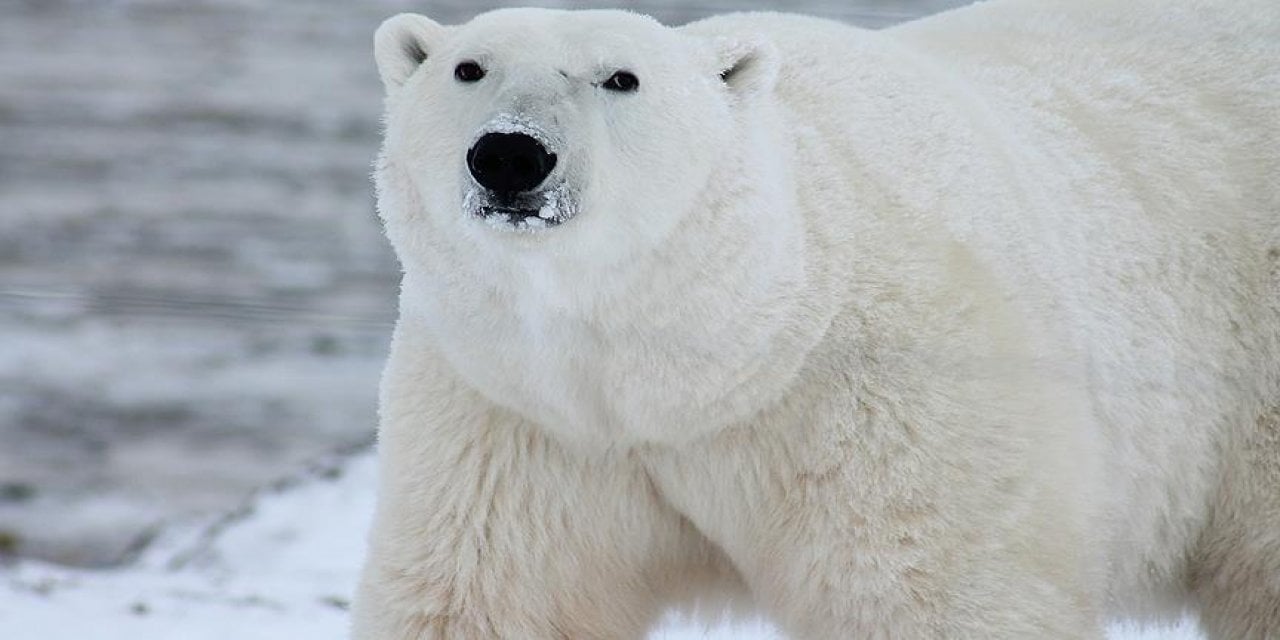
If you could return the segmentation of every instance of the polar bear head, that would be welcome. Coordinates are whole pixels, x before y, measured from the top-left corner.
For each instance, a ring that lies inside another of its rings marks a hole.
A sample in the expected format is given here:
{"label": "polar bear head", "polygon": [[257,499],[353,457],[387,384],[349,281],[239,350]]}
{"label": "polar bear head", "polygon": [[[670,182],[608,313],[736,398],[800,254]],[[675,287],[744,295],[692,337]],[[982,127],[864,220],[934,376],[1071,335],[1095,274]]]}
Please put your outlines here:
{"label": "polar bear head", "polygon": [[[421,15],[403,14],[387,20],[375,35],[375,57],[386,91],[385,141],[378,168],[379,210],[406,272],[401,311],[416,307],[450,360],[474,386],[526,413],[557,423],[609,423],[603,413],[665,424],[682,407],[703,404],[752,366],[749,353],[706,355],[704,334],[722,327],[725,340],[751,340],[778,328],[735,325],[754,321],[742,296],[763,297],[788,269],[772,267],[797,226],[785,221],[785,152],[778,126],[762,126],[760,119],[772,117],[779,56],[767,40],[752,34],[710,34],[664,26],[650,18],[628,12],[515,9],[483,14],[463,26],[443,26]],[[628,355],[655,368],[651,388],[612,379],[599,363],[629,362]],[[684,380],[695,365],[708,388],[692,390]],[[587,405],[600,409],[596,415],[569,415]],[[724,271],[741,275],[740,283],[724,278]]]}
{"label": "polar bear head", "polygon": [[[564,246],[575,240],[578,259],[614,262],[659,242],[714,186],[717,169],[732,170],[724,155],[734,153],[742,142],[735,111],[770,87],[776,68],[766,44],[754,39],[697,38],[663,26],[648,17],[621,11],[559,11],[522,9],[491,12],[459,27],[444,27],[421,15],[403,14],[386,21],[375,35],[376,62],[387,91],[387,160],[403,166],[436,233],[456,233],[474,242],[525,243],[538,234],[543,244]],[[525,241],[499,237],[516,231]]]}

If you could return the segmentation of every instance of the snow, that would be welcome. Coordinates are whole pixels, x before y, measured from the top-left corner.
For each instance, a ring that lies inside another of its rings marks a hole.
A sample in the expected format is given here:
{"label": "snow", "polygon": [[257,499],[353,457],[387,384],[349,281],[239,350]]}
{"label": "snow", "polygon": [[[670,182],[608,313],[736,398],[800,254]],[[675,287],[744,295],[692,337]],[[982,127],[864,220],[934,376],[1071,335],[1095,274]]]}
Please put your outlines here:
{"label": "snow", "polygon": [[[0,638],[7,640],[171,640],[278,640],[282,638],[335,639],[346,638],[347,614],[362,557],[364,535],[374,507],[375,463],[373,455],[362,452],[336,456],[312,465],[304,474],[267,488],[236,509],[212,521],[179,526],[163,533],[133,567],[108,571],[75,569],[28,561],[0,572]],[[783,637],[765,622],[749,621],[707,629],[669,618],[650,640],[775,640]],[[1190,622],[1177,628],[1144,631],[1125,626],[1112,627],[1112,640],[1196,640]]]}
{"label": "snow", "polygon": [[180,527],[161,537],[135,566],[117,571],[76,570],[45,564],[21,563],[0,579],[0,638],[53,640],[79,638],[146,640],[152,638],[217,639],[344,638],[346,609],[362,553],[363,532],[372,512],[374,469],[372,456],[364,455],[345,462],[329,462],[312,468],[303,479],[272,487],[241,507],[211,522]]}

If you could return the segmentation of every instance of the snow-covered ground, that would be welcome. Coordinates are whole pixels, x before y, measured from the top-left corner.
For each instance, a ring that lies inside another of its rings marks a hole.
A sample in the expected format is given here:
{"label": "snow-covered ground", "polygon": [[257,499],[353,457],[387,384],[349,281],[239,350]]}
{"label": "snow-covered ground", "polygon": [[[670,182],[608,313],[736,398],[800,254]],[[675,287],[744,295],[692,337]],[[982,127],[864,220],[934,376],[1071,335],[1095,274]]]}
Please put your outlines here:
{"label": "snow-covered ground", "polygon": [[[362,453],[352,456],[338,456],[314,465],[299,477],[269,487],[232,512],[199,526],[189,525],[162,534],[133,568],[111,571],[80,570],[27,562],[0,574],[0,638],[7,640],[222,640],[278,640],[282,639],[337,640],[345,637],[347,612],[361,557],[364,534],[374,505],[374,456]],[[671,620],[651,636],[651,640],[770,640],[782,637],[765,622],[747,621],[708,629]],[[1194,640],[1197,636],[1188,624],[1179,628],[1142,631],[1119,626],[1111,629],[1114,640]]]}

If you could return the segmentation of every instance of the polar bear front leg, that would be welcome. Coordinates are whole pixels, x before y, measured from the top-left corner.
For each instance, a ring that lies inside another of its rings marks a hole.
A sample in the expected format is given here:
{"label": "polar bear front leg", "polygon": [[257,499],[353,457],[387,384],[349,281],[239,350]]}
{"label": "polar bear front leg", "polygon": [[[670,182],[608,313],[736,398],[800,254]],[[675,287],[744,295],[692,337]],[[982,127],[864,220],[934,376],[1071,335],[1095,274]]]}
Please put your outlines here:
{"label": "polar bear front leg", "polygon": [[1078,454],[1001,421],[953,423],[901,418],[887,409],[865,407],[824,425],[819,407],[807,406],[808,423],[766,423],[731,431],[688,451],[653,457],[654,477],[673,505],[726,552],[759,602],[791,637],[816,640],[852,638],[883,639],[1101,639],[1104,631],[1099,613],[1103,584],[1093,557],[1100,545],[1090,538],[1076,473],[1035,454],[1036,447],[1051,446],[1073,466],[1088,466]]}
{"label": "polar bear front leg", "polygon": [[389,397],[385,397],[380,442],[381,483],[378,509],[365,568],[353,613],[355,640],[490,639],[537,640],[545,638],[640,639],[666,604],[670,585],[686,585],[705,554],[690,526],[662,504],[639,467],[626,457],[589,459],[563,449],[533,426],[451,384],[420,383],[414,389],[392,382]]}

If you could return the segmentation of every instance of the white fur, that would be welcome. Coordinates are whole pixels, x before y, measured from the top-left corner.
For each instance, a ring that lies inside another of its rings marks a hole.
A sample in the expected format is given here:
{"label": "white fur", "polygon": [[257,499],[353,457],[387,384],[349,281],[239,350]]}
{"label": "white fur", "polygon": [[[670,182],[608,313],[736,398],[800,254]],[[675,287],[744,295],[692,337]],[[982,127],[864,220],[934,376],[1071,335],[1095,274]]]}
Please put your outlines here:
{"label": "white fur", "polygon": [[[376,58],[388,91],[386,143],[377,175],[380,209],[405,271],[399,321],[382,389],[380,506],[355,616],[355,638],[639,638],[664,607],[721,597],[753,601],[796,638],[1099,638],[1108,616],[1167,615],[1196,604],[1211,638],[1280,638],[1280,5],[1267,1],[1108,2],[999,0],[879,32],[777,13],[722,16],[672,30],[633,13],[505,10],[450,28],[410,14],[388,20],[376,37]],[[466,216],[466,148],[493,122],[521,122],[556,147],[554,177],[578,215],[560,226],[514,233]],[[598,84],[620,68],[641,79],[635,94],[610,93]],[[488,71],[480,83],[456,83],[453,66],[474,59]]]}

